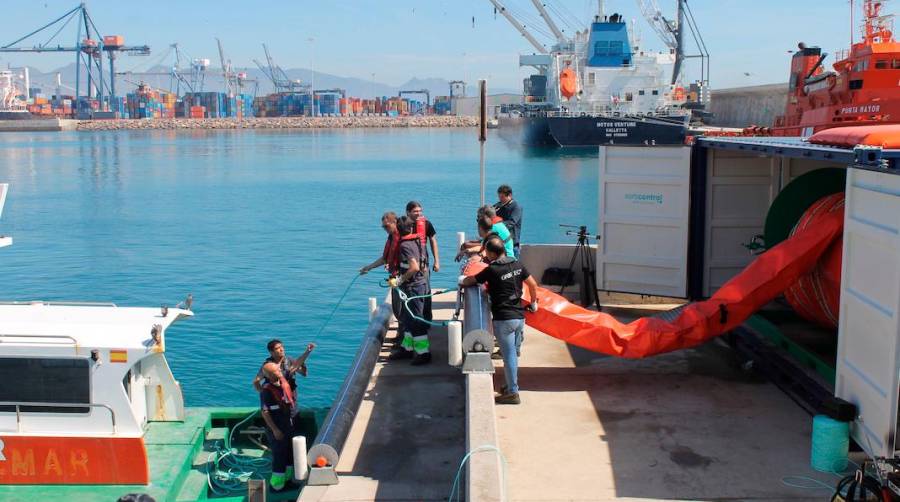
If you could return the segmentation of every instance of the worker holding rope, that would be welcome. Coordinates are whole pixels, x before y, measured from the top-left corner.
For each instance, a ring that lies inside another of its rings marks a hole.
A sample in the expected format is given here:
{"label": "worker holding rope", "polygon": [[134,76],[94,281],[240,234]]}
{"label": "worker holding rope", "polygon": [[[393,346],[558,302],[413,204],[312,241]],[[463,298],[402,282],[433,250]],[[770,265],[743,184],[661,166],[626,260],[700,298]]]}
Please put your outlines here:
{"label": "worker holding rope", "polygon": [[398,221],[397,226],[399,238],[399,275],[390,279],[389,284],[394,290],[399,289],[407,299],[400,313],[402,340],[400,349],[392,351],[390,359],[413,358],[411,365],[422,365],[431,362],[430,344],[428,336],[429,324],[423,317],[425,313],[425,297],[428,293],[428,285],[425,274],[422,255],[425,250],[416,232],[416,220],[403,215]]}
{"label": "worker holding rope", "polygon": [[[358,270],[361,276],[376,268],[384,266],[387,270],[390,277],[396,277],[399,273],[399,253],[400,237],[397,230],[398,217],[395,212],[389,211],[384,213],[381,219],[381,227],[387,233],[387,237],[382,254],[379,258]],[[398,322],[398,334],[403,334],[402,319],[402,311],[403,305],[396,288],[391,288],[391,303],[394,316]],[[398,335],[394,342],[392,352],[401,350],[402,335]]]}

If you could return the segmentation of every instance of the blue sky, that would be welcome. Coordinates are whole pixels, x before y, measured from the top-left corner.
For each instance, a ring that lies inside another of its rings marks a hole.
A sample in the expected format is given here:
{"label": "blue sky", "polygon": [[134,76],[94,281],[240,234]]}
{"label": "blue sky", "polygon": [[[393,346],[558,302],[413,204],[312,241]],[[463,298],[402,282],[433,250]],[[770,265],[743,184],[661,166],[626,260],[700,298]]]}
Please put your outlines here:
{"label": "blue sky", "polygon": [[[157,61],[171,42],[178,42],[189,56],[210,58],[218,67],[218,57],[214,37],[221,38],[228,56],[236,66],[253,66],[252,59],[263,59],[261,43],[267,42],[277,62],[284,68],[315,66],[316,71],[370,79],[397,85],[413,77],[473,80],[487,77],[490,86],[519,89],[527,70],[518,68],[517,55],[531,52],[531,46],[499,15],[495,16],[489,0],[399,0],[267,1],[199,0],[136,2],[121,0],[87,0],[88,9],[103,34],[123,34],[127,43],[150,44],[154,54],[146,58],[123,56],[119,63],[122,70]],[[711,86],[719,88],[786,81],[790,51],[801,40],[830,52],[849,46],[848,0],[690,0],[690,4],[712,56]],[[55,18],[78,3],[74,0],[0,0],[4,14],[0,19],[0,45],[4,45]],[[650,27],[641,17],[635,0],[607,0],[607,13],[618,12],[635,21],[646,49],[663,48]],[[73,61],[74,56],[49,54],[27,56],[0,54],[0,66],[28,64],[46,71]],[[587,21],[596,10],[596,0],[543,0],[568,17]],[[529,0],[505,0],[508,8],[537,18],[537,13]],[[673,13],[675,0],[657,0],[665,14]],[[67,28],[63,42],[74,42],[75,32]]]}

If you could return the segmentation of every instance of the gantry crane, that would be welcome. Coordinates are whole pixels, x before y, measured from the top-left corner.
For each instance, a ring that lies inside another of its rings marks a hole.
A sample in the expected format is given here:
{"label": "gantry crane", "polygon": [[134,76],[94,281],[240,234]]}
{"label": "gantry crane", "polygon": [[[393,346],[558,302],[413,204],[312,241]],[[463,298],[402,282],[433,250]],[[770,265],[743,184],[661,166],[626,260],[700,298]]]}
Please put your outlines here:
{"label": "gantry crane", "polygon": [[253,61],[264,75],[272,82],[276,93],[296,93],[298,92],[308,94],[310,93],[309,86],[304,84],[299,80],[289,78],[282,68],[275,63],[265,43],[262,43],[266,59],[266,66],[254,59]]}
{"label": "gantry crane", "polygon": [[[148,55],[150,51],[149,45],[130,46],[124,45],[124,38],[120,36],[102,36],[83,2],[56,19],[33,31],[11,42],[0,47],[0,52],[15,53],[75,52],[76,56],[76,75],[75,96],[77,101],[81,94],[81,72],[86,72],[87,96],[95,98],[102,102],[106,91],[110,98],[115,98],[115,60],[119,52],[134,55]],[[74,20],[77,31],[75,45],[65,46],[58,43],[52,44],[53,40]],[[38,34],[50,32],[55,29],[47,40],[29,47],[20,45],[30,39],[34,40]],[[109,61],[109,76],[105,77],[103,59],[104,53]]]}
{"label": "gantry crane", "polygon": [[397,97],[401,97],[405,94],[424,94],[426,97],[426,105],[430,106],[430,91],[427,89],[421,89],[417,90],[400,90]]}

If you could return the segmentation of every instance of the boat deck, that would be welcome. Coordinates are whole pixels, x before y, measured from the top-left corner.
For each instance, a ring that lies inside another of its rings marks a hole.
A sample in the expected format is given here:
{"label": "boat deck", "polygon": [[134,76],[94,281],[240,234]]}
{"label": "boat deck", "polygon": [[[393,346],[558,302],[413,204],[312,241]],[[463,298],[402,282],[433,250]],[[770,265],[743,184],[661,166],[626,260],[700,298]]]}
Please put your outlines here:
{"label": "boat deck", "polygon": [[[506,494],[510,501],[653,499],[818,500],[830,495],[826,490],[797,489],[782,483],[786,476],[807,476],[833,486],[838,477],[813,471],[809,466],[811,418],[775,386],[742,369],[727,345],[715,340],[697,348],[640,360],[623,360],[583,351],[528,328],[520,362],[521,406],[494,406],[498,445],[507,461]],[[340,485],[304,488],[300,501],[375,500],[446,500],[466,447],[465,381],[457,369],[447,367],[445,330],[439,328],[432,339],[436,357],[430,366],[412,369],[407,362],[379,361],[338,465]],[[443,295],[435,299],[435,319],[448,319],[452,312],[454,296]],[[656,312],[618,308],[609,311],[623,320]],[[494,388],[503,384],[502,369],[498,360]]]}
{"label": "boat deck", "polygon": [[[217,421],[234,422],[253,412],[256,408],[187,408],[184,422],[151,422],[146,426],[145,440],[152,483],[146,486],[133,485],[0,485],[0,500],[7,502],[32,502],[48,500],[64,500],[68,502],[91,502],[99,500],[115,501],[124,494],[135,493],[149,494],[158,502],[196,501],[211,498],[216,500],[241,501],[246,500],[246,488],[232,496],[212,497],[208,494],[206,467],[209,455],[214,449],[215,443],[223,439],[226,429],[213,427]],[[294,500],[298,493],[294,492],[275,495],[270,493],[268,500]],[[239,448],[240,453],[253,456],[264,455],[262,449],[254,448]]]}

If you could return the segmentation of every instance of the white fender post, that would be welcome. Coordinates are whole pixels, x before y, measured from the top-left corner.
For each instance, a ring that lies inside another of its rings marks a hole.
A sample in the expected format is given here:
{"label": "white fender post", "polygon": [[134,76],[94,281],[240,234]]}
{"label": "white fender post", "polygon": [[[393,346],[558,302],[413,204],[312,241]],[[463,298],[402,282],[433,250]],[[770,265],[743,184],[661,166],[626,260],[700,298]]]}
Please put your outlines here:
{"label": "white fender post", "polygon": [[297,480],[305,480],[308,476],[307,449],[306,438],[303,436],[295,436],[292,440],[292,444],[294,459],[294,478]]}
{"label": "white fender post", "polygon": [[465,240],[465,232],[457,232],[457,242],[458,248],[462,246],[464,244]]}
{"label": "white fender post", "polygon": [[374,297],[369,297],[368,300],[368,306],[369,320],[371,321],[377,309],[377,299]]}
{"label": "white fender post", "polygon": [[448,365],[456,367],[461,366],[463,362],[462,343],[462,324],[459,320],[449,322],[448,327]]}

